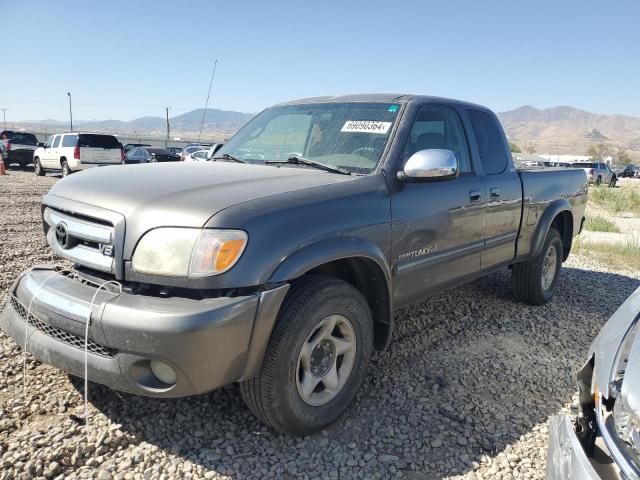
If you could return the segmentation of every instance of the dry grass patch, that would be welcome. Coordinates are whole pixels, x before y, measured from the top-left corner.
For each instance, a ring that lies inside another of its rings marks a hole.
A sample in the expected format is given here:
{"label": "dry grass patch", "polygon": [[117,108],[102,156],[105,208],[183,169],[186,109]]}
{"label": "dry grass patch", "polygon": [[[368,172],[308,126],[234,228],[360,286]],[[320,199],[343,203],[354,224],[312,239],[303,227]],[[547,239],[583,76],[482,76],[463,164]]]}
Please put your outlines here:
{"label": "dry grass patch", "polygon": [[590,188],[588,196],[589,201],[599,206],[613,215],[619,215],[626,212],[632,213],[635,216],[640,216],[640,190],[628,187],[612,188],[605,186],[595,186]]}

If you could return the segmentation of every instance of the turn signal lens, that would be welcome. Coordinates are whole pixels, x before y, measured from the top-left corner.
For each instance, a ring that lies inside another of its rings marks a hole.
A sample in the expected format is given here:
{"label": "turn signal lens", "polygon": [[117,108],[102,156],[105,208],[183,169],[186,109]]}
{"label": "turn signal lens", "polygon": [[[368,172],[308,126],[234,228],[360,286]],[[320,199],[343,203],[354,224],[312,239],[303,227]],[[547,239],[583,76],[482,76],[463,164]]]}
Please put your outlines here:
{"label": "turn signal lens", "polygon": [[201,233],[194,247],[189,271],[191,277],[205,276],[213,274],[219,274],[228,270],[235,264],[242,254],[247,242],[247,236],[244,231],[236,230],[208,230],[204,229]]}

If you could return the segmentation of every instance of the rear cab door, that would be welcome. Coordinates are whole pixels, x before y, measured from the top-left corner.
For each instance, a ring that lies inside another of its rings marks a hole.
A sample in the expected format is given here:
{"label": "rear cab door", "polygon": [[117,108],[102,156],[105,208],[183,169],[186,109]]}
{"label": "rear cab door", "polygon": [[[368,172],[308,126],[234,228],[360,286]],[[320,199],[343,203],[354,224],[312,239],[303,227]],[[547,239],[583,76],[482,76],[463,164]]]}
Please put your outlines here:
{"label": "rear cab door", "polygon": [[506,137],[496,116],[489,110],[470,108],[466,111],[473,134],[473,148],[483,173],[483,181],[488,194],[486,213],[485,243],[482,251],[481,264],[483,271],[502,268],[514,260],[522,213],[522,184],[513,162]]}
{"label": "rear cab door", "polygon": [[456,105],[426,103],[414,106],[403,115],[411,118],[408,134],[398,162],[398,171],[402,168],[411,155],[418,151],[428,149],[448,149],[455,153],[458,163],[458,175],[452,179],[437,181],[422,180],[401,182],[395,179],[390,179],[394,186],[391,190],[392,228],[392,265],[394,301],[396,305],[403,305],[427,296],[451,285],[463,282],[475,276],[480,269],[480,257],[484,242],[486,195],[482,178],[476,171],[471,159],[466,130]]}
{"label": "rear cab door", "polygon": [[90,134],[80,134],[78,140],[78,144],[80,151],[80,163],[91,165],[114,165],[122,163],[121,154],[121,146],[117,139],[112,135]]}

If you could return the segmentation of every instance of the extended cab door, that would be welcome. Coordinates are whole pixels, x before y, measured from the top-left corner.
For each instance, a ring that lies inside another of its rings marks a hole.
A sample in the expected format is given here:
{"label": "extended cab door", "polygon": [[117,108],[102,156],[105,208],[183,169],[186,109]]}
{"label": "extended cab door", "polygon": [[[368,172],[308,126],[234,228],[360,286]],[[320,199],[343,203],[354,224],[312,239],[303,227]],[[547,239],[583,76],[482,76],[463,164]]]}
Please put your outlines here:
{"label": "extended cab door", "polygon": [[426,179],[403,181],[391,197],[392,219],[392,266],[394,300],[398,306],[425,297],[447,286],[462,282],[480,272],[480,253],[484,244],[485,207],[486,197],[482,178],[474,173],[465,131],[459,115],[453,107],[426,104],[417,110],[399,165],[400,170],[408,158],[417,151],[428,149],[448,149],[455,153],[458,163],[458,176],[452,179],[436,181]]}
{"label": "extended cab door", "polygon": [[483,172],[485,187],[488,192],[488,200],[486,211],[485,245],[482,252],[481,262],[483,270],[499,268],[508,264],[514,259],[517,238],[520,226],[522,201],[522,190],[521,181],[512,161],[507,141],[497,118],[494,114],[484,110],[470,109],[467,112],[474,134],[476,147],[476,154],[479,159]]}

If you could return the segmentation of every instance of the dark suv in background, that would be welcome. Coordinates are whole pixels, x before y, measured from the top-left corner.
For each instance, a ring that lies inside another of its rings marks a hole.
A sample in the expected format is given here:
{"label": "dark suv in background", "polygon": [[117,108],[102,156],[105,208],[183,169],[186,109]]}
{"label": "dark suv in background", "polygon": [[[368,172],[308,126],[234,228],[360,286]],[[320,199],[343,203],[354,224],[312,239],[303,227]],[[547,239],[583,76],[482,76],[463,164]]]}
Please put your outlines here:
{"label": "dark suv in background", "polygon": [[39,144],[36,137],[33,133],[21,132],[17,132],[5,130],[0,133],[0,152],[6,167],[13,163],[18,163],[23,167],[33,162],[33,154]]}

